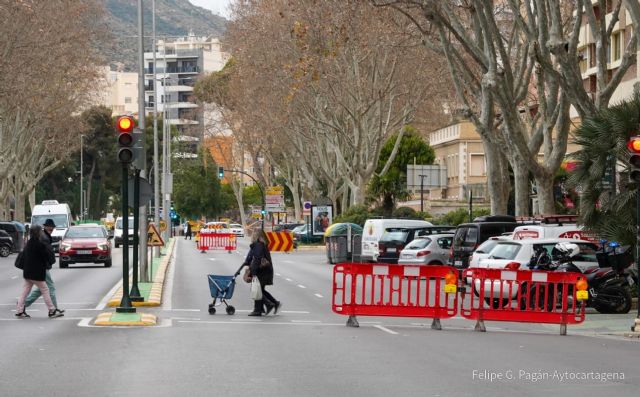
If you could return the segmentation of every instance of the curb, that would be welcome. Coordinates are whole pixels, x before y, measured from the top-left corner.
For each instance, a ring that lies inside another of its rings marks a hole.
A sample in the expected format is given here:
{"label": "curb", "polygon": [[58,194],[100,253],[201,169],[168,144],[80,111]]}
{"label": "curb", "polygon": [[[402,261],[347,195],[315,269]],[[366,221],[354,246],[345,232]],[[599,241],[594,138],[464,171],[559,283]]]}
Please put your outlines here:
{"label": "curb", "polygon": [[[163,288],[166,273],[177,239],[172,239],[169,247],[157,270],[155,277],[153,281],[148,301],[138,302],[132,302],[132,306],[137,307],[156,307],[161,305]],[[122,285],[114,294],[109,301],[107,305],[109,307],[118,307],[122,299],[123,293]]]}
{"label": "curb", "polygon": [[113,317],[115,313],[110,312],[106,313],[102,313],[98,315],[94,323],[95,325],[102,326],[150,326],[157,325],[157,318],[155,315],[146,313],[141,313],[137,315],[137,319],[133,317],[131,320],[117,321],[119,320],[112,321],[112,317]]}

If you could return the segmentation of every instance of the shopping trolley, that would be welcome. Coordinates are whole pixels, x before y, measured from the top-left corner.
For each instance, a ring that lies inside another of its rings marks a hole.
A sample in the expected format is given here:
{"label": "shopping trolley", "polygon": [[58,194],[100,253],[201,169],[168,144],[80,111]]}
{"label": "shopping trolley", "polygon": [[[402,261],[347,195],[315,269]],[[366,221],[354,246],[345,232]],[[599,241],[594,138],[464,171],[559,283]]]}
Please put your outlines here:
{"label": "shopping trolley", "polygon": [[235,311],[234,306],[228,304],[227,301],[232,298],[236,283],[235,280],[244,266],[243,263],[233,276],[223,275],[208,275],[208,281],[212,299],[213,297],[213,302],[208,305],[208,312],[212,315],[216,313],[216,306],[223,304],[226,306],[226,313],[230,315],[234,315]]}

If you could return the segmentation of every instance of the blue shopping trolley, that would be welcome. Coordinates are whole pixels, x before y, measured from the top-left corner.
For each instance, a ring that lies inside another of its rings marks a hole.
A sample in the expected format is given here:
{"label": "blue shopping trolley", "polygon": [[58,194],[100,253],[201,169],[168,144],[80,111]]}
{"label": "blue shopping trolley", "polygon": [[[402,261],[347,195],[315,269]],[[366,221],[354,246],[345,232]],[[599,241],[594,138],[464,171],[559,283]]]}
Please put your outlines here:
{"label": "blue shopping trolley", "polygon": [[235,312],[235,308],[226,301],[232,298],[236,282],[235,281],[236,277],[239,275],[241,270],[244,265],[241,266],[234,275],[230,276],[224,275],[208,275],[208,281],[212,299],[213,297],[213,302],[208,305],[208,312],[212,315],[216,313],[216,306],[223,304],[226,306],[226,313],[232,316]]}

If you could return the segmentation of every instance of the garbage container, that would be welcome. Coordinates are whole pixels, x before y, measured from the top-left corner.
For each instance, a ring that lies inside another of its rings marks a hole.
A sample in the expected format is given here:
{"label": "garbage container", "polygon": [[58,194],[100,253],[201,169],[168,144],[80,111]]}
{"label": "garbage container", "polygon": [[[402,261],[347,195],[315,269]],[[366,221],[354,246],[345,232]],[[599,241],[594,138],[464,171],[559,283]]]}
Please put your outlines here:
{"label": "garbage container", "polygon": [[[354,241],[354,236],[361,236],[362,232],[362,227],[356,224],[350,223],[338,223],[330,226],[325,233],[326,249],[327,259],[330,264],[335,264],[352,260],[352,257]],[[358,242],[358,255],[360,251]]]}

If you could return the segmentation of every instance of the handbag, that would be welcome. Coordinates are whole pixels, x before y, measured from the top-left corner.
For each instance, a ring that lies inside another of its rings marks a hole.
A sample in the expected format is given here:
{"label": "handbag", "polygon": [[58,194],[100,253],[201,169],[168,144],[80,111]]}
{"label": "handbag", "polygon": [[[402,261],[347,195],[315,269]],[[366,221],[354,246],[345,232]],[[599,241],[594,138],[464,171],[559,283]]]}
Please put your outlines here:
{"label": "handbag", "polygon": [[260,281],[259,281],[258,277],[254,277],[251,283],[251,299],[256,300],[261,300],[262,298],[262,294]]}
{"label": "handbag", "polygon": [[17,256],[14,265],[15,263],[15,267],[22,270],[24,269],[24,259],[23,252],[25,251],[21,251]]}
{"label": "handbag", "polygon": [[250,283],[252,282],[252,278],[251,274],[250,269],[251,268],[247,267],[243,275],[243,279],[246,283]]}
{"label": "handbag", "polygon": [[271,266],[271,262],[265,257],[264,256],[261,260],[260,264],[260,268],[265,268]]}

